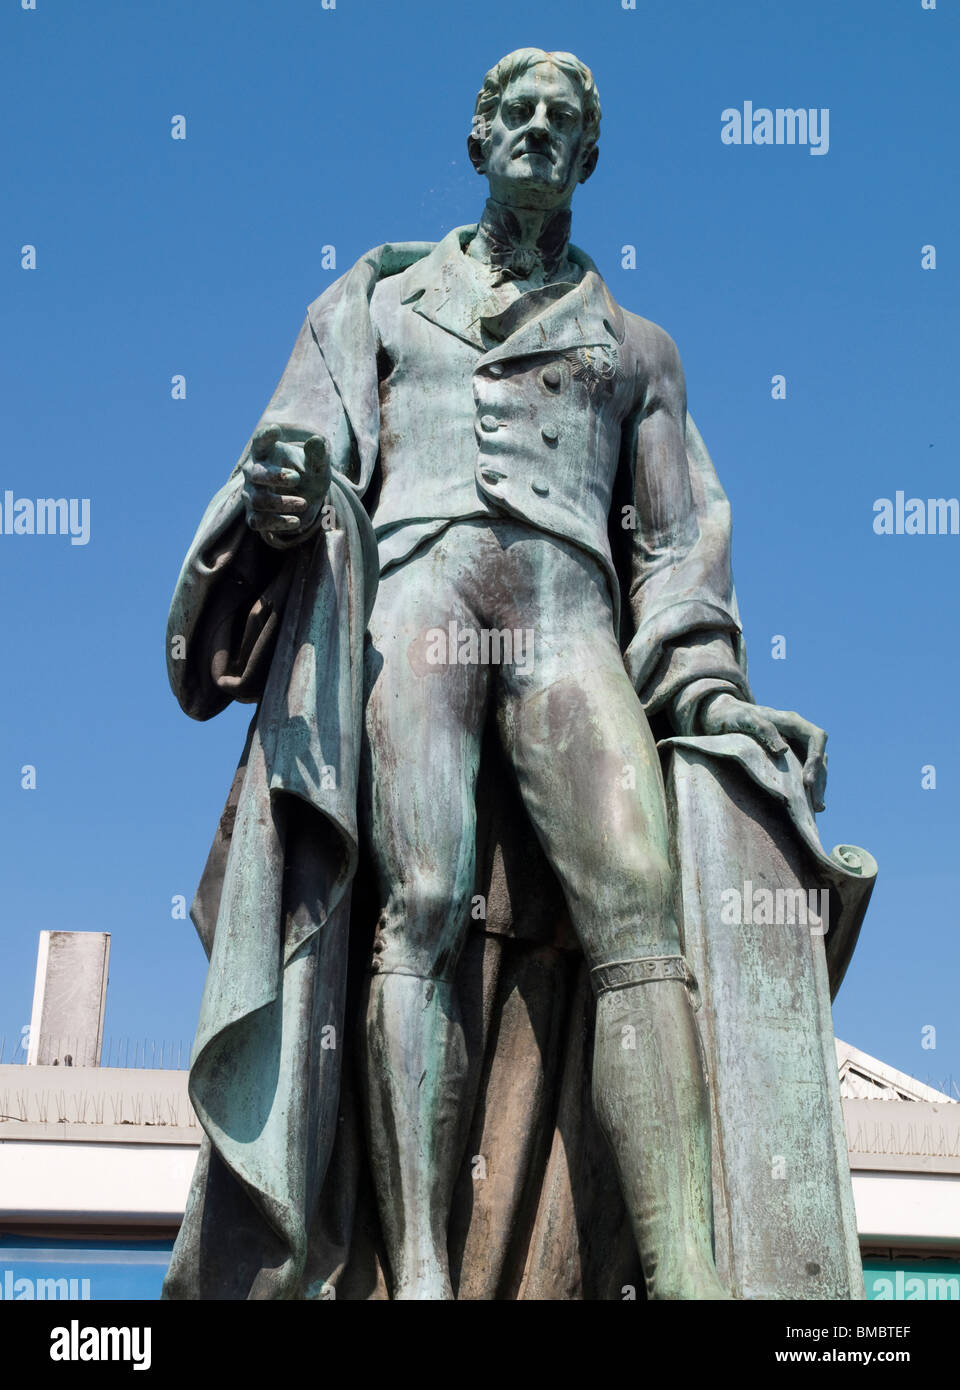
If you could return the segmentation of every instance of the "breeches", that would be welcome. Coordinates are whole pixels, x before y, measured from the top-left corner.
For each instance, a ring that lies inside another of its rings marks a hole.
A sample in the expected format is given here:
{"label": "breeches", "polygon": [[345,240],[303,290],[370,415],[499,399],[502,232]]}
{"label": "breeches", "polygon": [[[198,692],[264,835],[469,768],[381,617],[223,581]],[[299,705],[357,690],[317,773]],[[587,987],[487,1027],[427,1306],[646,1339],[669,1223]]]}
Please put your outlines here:
{"label": "breeches", "polygon": [[577,547],[516,521],[458,521],[380,581],[365,658],[365,727],[360,800],[362,830],[377,881],[379,913],[373,969],[450,980],[467,931],[475,889],[476,791],[484,726],[492,712],[527,813],[561,888],[596,988],[655,975],[660,967],[631,964],[665,956],[664,974],[682,973],[663,784],[658,756],[644,711],[625,671],[613,627],[611,599],[601,567]]}

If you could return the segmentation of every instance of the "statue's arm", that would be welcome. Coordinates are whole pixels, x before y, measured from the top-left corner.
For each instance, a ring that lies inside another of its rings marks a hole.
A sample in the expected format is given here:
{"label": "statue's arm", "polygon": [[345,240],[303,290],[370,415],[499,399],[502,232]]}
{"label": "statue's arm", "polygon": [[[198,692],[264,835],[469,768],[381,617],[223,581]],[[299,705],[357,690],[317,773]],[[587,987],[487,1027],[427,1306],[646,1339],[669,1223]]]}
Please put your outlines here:
{"label": "statue's arm", "polygon": [[730,509],[701,438],[687,415],[683,370],[673,340],[657,328],[648,360],[651,364],[632,432],[638,517],[630,600],[638,631],[625,656],[646,709],[666,708],[676,732],[712,734],[741,733],[752,737],[775,759],[793,744],[803,762],[803,781],[812,809],[822,811],[826,777],[826,732],[796,713],[756,705],[749,688],[730,569]]}
{"label": "statue's arm", "polygon": [[[184,711],[196,719],[209,719],[233,700],[252,703],[262,696],[291,581],[295,552],[320,529],[330,469],[350,448],[349,427],[310,324],[305,321],[278,386],[228,480],[209,504],[184,562],[171,605],[167,635],[167,665],[171,686]],[[305,474],[313,492],[302,487]]]}
{"label": "statue's arm", "polygon": [[683,368],[674,342],[651,323],[646,329],[637,399],[624,433],[634,484],[634,517],[629,602],[636,632],[624,656],[648,713],[666,710],[673,728],[680,733],[700,732],[698,714],[709,696],[725,692],[741,699],[750,700],[729,562],[730,523],[729,506],[698,435],[691,446]]}
{"label": "statue's arm", "polygon": [[312,538],[321,527],[333,468],[346,476],[352,470],[354,445],[346,417],[308,314],[304,322],[284,374],[237,467],[244,479],[243,495],[248,525],[273,549],[293,549]]}

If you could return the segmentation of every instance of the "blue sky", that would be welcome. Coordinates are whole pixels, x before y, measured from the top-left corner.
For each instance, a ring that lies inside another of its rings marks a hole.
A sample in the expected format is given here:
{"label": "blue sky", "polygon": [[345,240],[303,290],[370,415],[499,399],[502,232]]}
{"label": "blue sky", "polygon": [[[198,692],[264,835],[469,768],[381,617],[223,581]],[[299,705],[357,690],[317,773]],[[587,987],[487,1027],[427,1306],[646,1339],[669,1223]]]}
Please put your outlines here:
{"label": "blue sky", "polygon": [[[475,93],[488,66],[522,44],[574,51],[595,70],[604,112],[598,172],[575,199],[573,240],[591,254],[621,304],[662,324],[679,343],[691,406],[733,505],[735,572],[757,700],[804,713],[830,731],[830,777],[822,840],[863,844],[880,860],[881,877],[835,1017],[838,1035],[922,1079],[960,1082],[960,1022],[957,1017],[960,770],[956,735],[959,536],[875,536],[871,525],[877,497],[958,495],[956,168],[958,17],[946,0],[929,12],[916,0],[649,3],[489,0],[485,6],[304,0],[107,3],[43,0],[26,12],[10,1],[0,20],[5,66],[3,255],[5,433],[0,495],[89,497],[91,540],[0,535],[7,659],[0,744],[0,810],[5,828],[0,1031],[10,1041],[28,1021],[39,930],[110,930],[113,939],[107,1035],[191,1041],[205,964],[191,923],[170,917],[173,894],[193,895],[251,713],[237,706],[204,726],[183,717],[165,684],[163,626],[178,567],[208,498],[224,479],[278,379],[309,302],[372,244],[434,238],[477,217],[485,194],[464,150]],[[753,106],[830,108],[830,152],[722,144],[721,111]],[[787,660],[771,660],[772,635],[787,636]],[[37,790],[20,789],[23,765],[37,766]],[[37,269],[21,270],[22,245],[37,246]],[[771,400],[773,374],[787,376],[787,399]],[[172,116],[186,116],[187,140],[170,139]],[[171,376],[186,376],[187,399],[171,400]],[[321,246],[336,246],[337,270],[321,269]],[[937,269],[920,268],[925,244],[937,246]],[[936,766],[936,790],[920,788],[925,764]],[[621,268],[623,246],[636,246],[636,270]],[[936,1027],[936,1050],[920,1046],[926,1025]]]}

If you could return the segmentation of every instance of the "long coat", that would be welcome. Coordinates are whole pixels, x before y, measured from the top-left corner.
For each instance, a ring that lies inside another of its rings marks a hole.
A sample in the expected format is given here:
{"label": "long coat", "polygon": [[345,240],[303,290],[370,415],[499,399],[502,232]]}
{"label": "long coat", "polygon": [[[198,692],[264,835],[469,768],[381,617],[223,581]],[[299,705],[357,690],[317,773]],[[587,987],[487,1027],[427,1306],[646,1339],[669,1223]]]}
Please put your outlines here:
{"label": "long coat", "polygon": [[[335,464],[330,499],[337,521],[298,547],[273,550],[245,525],[240,469],[250,444],[205,513],[181,570],[170,612],[166,647],[171,685],[185,713],[204,721],[236,699],[257,708],[191,913],[210,961],[190,1071],[189,1094],[206,1136],[164,1291],[169,1298],[385,1297],[379,1238],[356,1102],[357,996],[373,926],[364,910],[357,829],[357,781],[362,728],[362,650],[383,557],[364,503],[376,474],[380,442],[376,339],[369,304],[376,284],[437,254],[430,243],[406,243],[373,249],[312,304],[284,374],[262,419],[294,442],[319,433],[329,441]],[[642,1285],[608,1157],[592,1117],[589,1095],[591,1010],[559,890],[498,774],[494,749],[482,774],[479,890],[488,896],[488,916],[464,952],[459,981],[469,1035],[474,1126],[451,1220],[451,1258],[461,1297],[615,1296],[624,1281]],[[626,447],[611,501],[609,562],[617,583],[624,661],[657,732],[685,734],[683,690],[717,678],[750,699],[729,561],[730,510],[697,429],[687,417],[686,511],[675,510],[671,533],[644,531],[650,490],[677,489],[678,480],[637,475]],[[595,343],[595,323],[631,332],[588,258],[574,250],[583,268],[584,347]],[[540,360],[549,348],[547,314],[498,348],[501,361]],[[480,1199],[469,1155],[499,1152],[497,1201]],[[444,333],[442,296],[414,296],[410,307]],[[636,530],[618,525],[623,506],[636,505]]]}

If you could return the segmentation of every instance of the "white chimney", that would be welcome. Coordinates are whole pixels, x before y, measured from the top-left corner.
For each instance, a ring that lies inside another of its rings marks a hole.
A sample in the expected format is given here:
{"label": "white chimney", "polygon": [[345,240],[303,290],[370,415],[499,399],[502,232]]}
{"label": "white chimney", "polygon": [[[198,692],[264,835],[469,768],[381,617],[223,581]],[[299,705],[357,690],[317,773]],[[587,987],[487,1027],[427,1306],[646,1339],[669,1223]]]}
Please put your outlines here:
{"label": "white chimney", "polygon": [[54,1065],[95,1068],[100,1062],[111,936],[107,933],[56,931],[43,931],[40,936],[27,1061],[28,1065]]}

